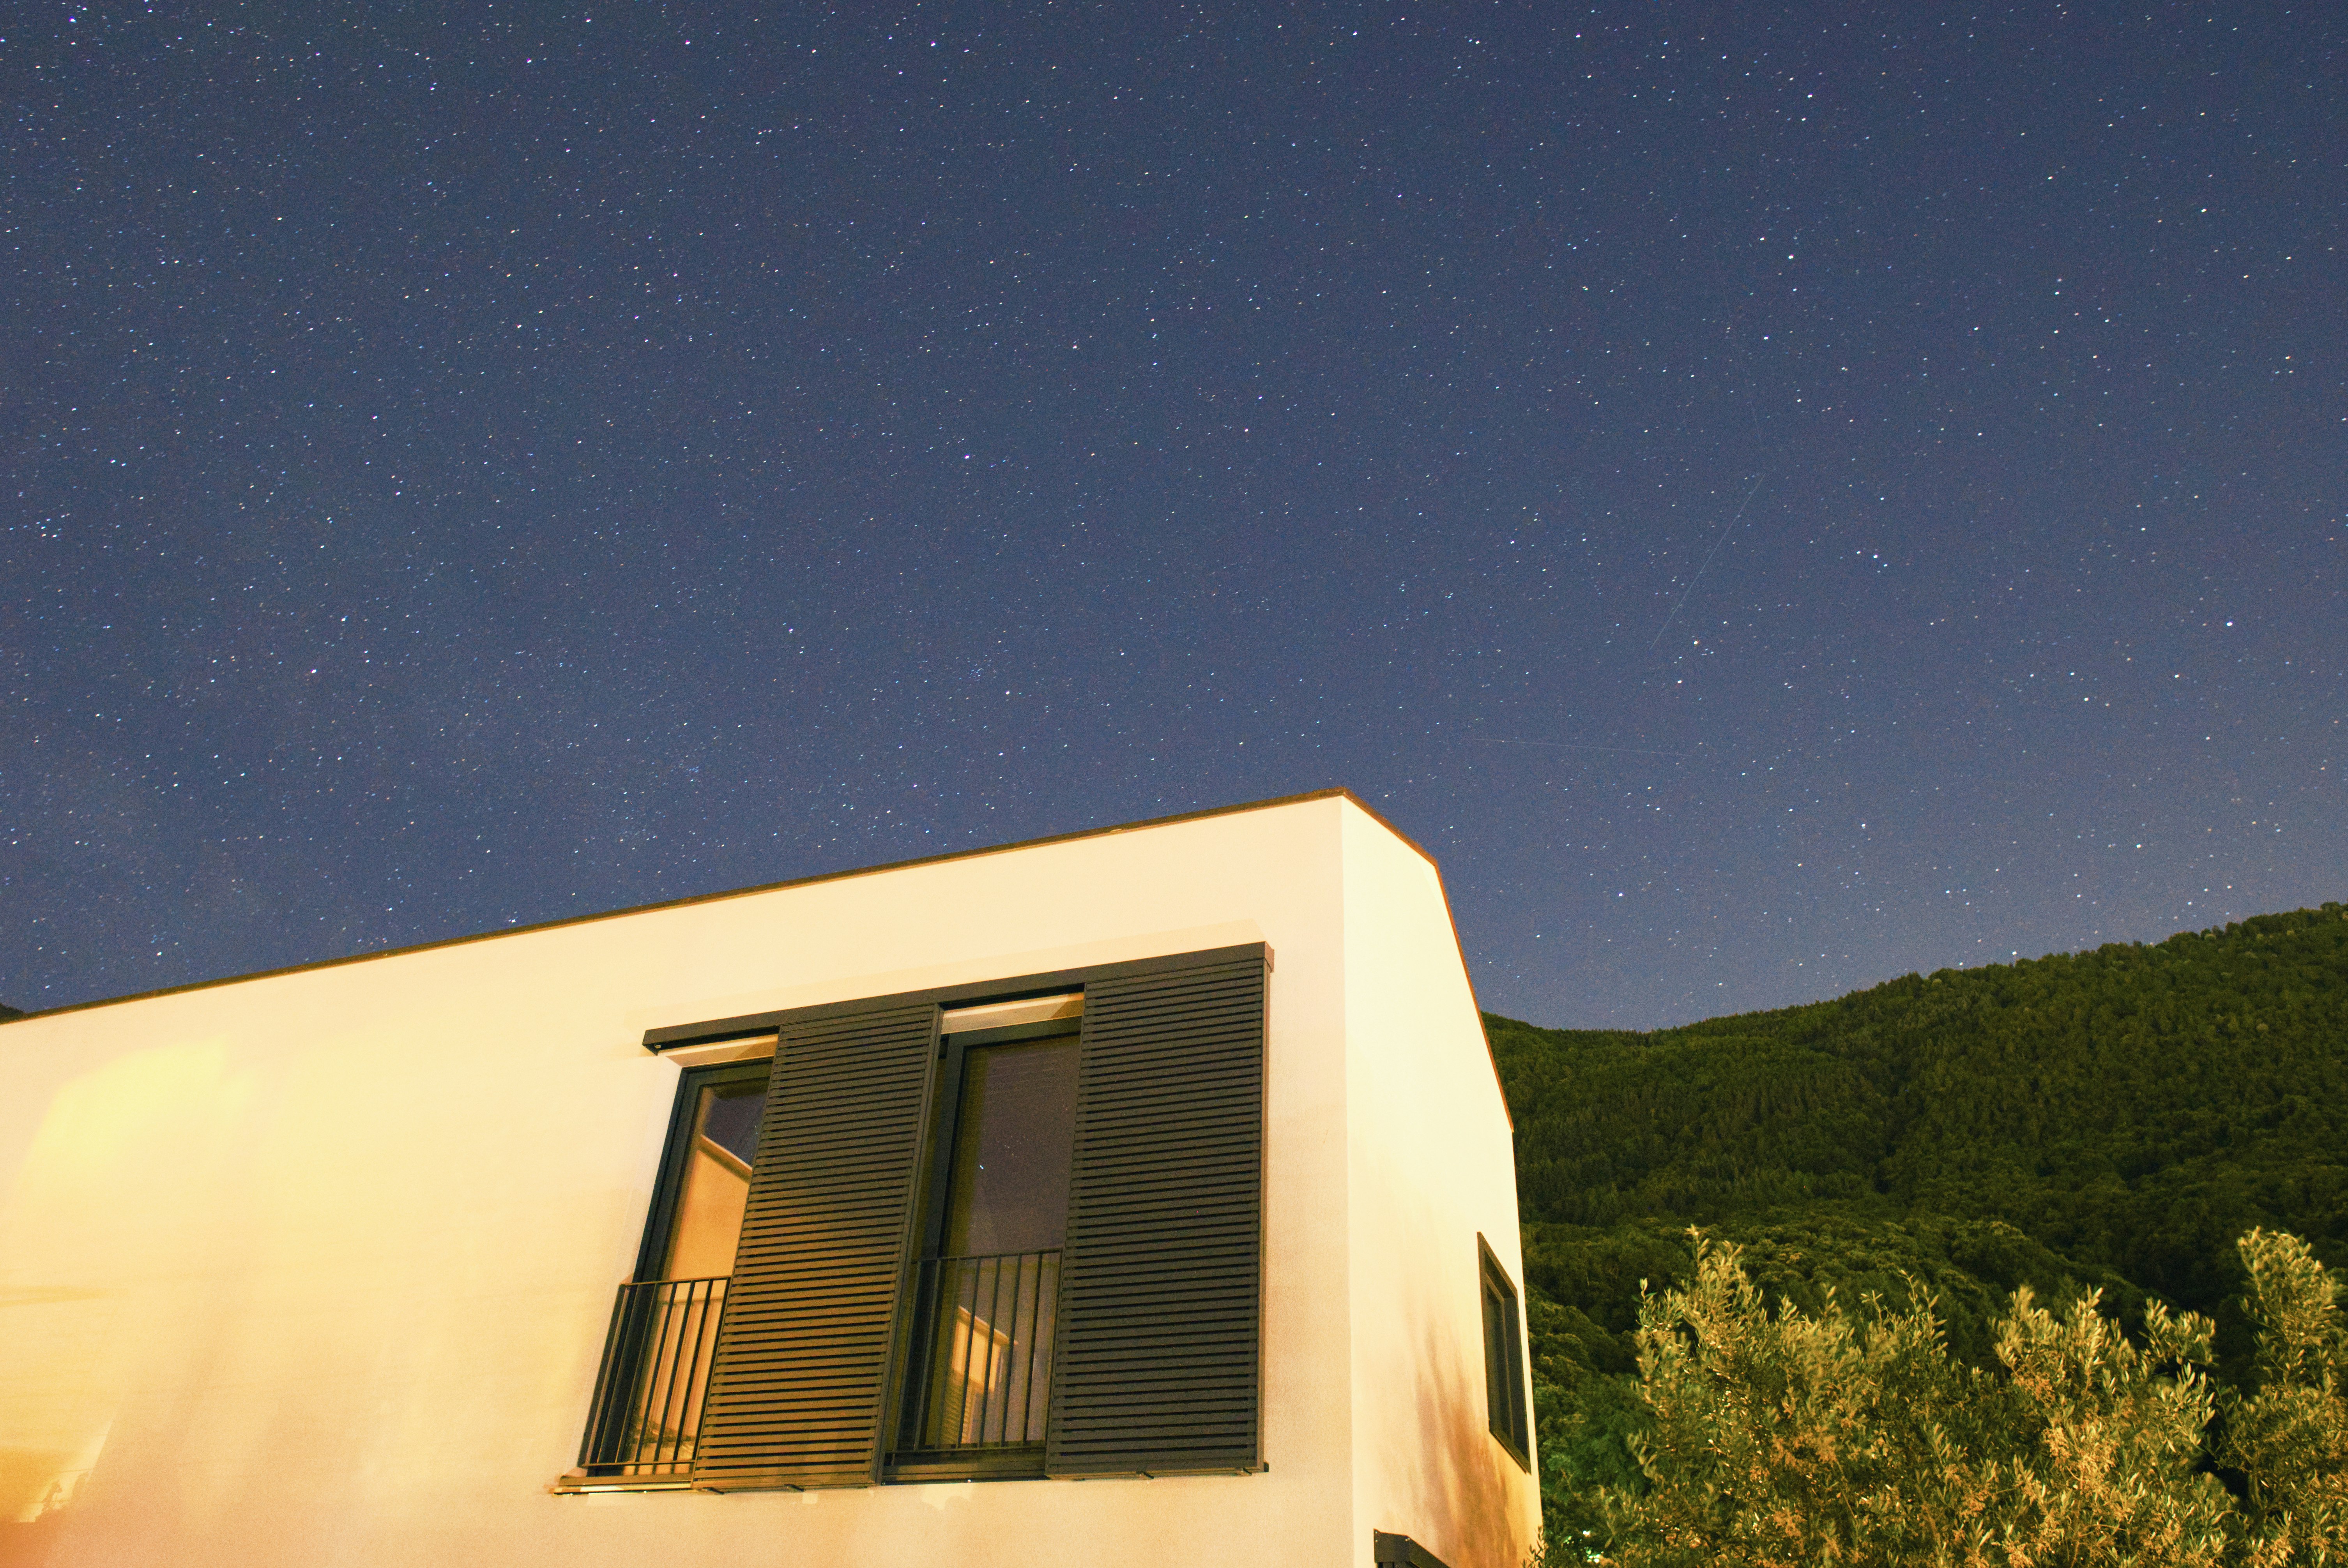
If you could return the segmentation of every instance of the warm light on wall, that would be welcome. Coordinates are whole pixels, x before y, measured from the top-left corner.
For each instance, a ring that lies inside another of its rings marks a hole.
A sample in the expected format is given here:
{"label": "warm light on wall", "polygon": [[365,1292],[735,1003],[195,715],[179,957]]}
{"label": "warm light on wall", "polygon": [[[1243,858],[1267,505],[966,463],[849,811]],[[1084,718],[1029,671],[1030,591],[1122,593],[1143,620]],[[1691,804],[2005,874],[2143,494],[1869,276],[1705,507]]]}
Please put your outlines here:
{"label": "warm light on wall", "polygon": [[151,1048],[112,1061],[67,1081],[52,1097],[0,1214],[0,1517],[25,1522],[63,1507],[94,1466],[159,1332],[191,1286],[211,1239],[186,1197],[235,1153],[227,1145],[252,1089],[231,1071],[225,1044],[211,1040]]}

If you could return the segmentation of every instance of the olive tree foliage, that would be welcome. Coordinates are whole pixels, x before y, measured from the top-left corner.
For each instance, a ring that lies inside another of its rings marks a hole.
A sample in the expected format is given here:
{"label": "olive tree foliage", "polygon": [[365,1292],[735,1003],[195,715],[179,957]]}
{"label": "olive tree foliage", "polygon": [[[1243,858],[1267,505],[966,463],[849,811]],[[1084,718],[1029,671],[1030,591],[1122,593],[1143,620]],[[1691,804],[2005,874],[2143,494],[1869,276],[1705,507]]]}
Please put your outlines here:
{"label": "olive tree foliage", "polygon": [[[2211,1322],[2152,1303],[2135,1339],[2100,1312],[2093,1292],[2050,1311],[2022,1288],[1994,1327],[1994,1367],[1970,1367],[1950,1353],[1930,1295],[1918,1286],[1902,1309],[1872,1296],[1847,1306],[1829,1294],[1815,1314],[1764,1301],[1735,1247],[1699,1239],[1693,1283],[1643,1298],[1637,1340],[1646,1428],[1630,1440],[1644,1484],[1595,1488],[1583,1542],[1554,1543],[1550,1563],[1578,1554],[1632,1568],[1912,1564],[2026,1568],[2150,1565],[2348,1563],[2348,1406],[2343,1402],[2345,1337],[2333,1284],[2306,1245],[2291,1237],[2254,1231],[2239,1247],[2252,1283],[2247,1304],[2258,1337],[2256,1391],[2220,1390],[2210,1379]],[[2242,1478],[2240,1501],[2212,1471],[2220,1467]]]}
{"label": "olive tree foliage", "polygon": [[2230,1500],[2217,1478],[2198,1469],[2215,1398],[2203,1370],[2211,1357],[2212,1324],[2198,1314],[2173,1315],[2157,1300],[2146,1309],[2140,1348],[2097,1312],[2097,1292],[2075,1300],[2057,1317],[2034,1306],[2024,1288],[1998,1327],[1995,1351],[2007,1378],[1990,1403],[1999,1419],[1982,1459],[1997,1481],[1996,1494],[1975,1548],[1957,1561],[2003,1564],[2218,1563],[2224,1560]]}
{"label": "olive tree foliage", "polygon": [[2253,1230],[2238,1245],[2250,1283],[2244,1304],[2257,1336],[2252,1393],[2227,1395],[2218,1462],[2244,1478],[2245,1560],[2260,1565],[2285,1563],[2348,1564],[2348,1329],[2339,1307],[2338,1289],[2305,1243],[2286,1234]]}
{"label": "olive tree foliage", "polygon": [[2006,1375],[1964,1366],[1949,1354],[1928,1296],[1898,1311],[1871,1297],[1849,1309],[1829,1296],[1818,1315],[1767,1308],[1734,1247],[1701,1245],[1693,1285],[1648,1297],[1639,1333],[1641,1372],[1653,1426],[1632,1443],[1649,1488],[1606,1498],[1610,1561],[1648,1568],[1732,1563],[1787,1568],[1810,1564],[2220,1563],[2226,1495],[2214,1479],[2191,1473],[2214,1400],[2195,1363],[2208,1359],[2209,1324],[2155,1310],[2139,1350],[2096,1314],[2092,1295],[2052,1315],[2022,1292],[1998,1329],[1997,1350]]}

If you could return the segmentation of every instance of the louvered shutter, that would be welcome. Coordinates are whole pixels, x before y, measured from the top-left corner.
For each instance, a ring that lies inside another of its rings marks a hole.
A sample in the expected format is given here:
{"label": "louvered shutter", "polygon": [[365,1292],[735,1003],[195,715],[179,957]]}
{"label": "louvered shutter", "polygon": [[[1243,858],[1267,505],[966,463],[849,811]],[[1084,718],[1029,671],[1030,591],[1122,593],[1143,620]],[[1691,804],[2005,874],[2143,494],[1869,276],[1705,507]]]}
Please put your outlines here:
{"label": "louvered shutter", "polygon": [[1058,1319],[1046,1468],[1055,1476],[1251,1471],[1259,1462],[1265,953],[1259,948],[1226,949],[1086,986],[1076,1143]]}
{"label": "louvered shutter", "polygon": [[693,1466],[693,1484],[713,1490],[864,1485],[876,1481],[891,1346],[914,1193],[923,1105],[933,1052],[934,1008],[921,1004],[789,1024],[781,1031],[737,1257],[727,1296]]}

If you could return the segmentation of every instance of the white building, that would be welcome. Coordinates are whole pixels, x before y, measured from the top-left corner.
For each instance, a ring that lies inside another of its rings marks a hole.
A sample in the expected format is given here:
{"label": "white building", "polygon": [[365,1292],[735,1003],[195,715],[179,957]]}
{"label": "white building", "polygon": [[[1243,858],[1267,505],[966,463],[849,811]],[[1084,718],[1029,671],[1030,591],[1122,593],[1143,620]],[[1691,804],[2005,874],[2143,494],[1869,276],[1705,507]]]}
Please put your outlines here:
{"label": "white building", "polygon": [[0,1032],[0,1565],[672,1564],[1425,1564],[1519,1568],[1539,1527],[1517,1285],[1520,1266],[1509,1123],[1435,866],[1350,794],[1329,793],[627,911],[28,1016]]}

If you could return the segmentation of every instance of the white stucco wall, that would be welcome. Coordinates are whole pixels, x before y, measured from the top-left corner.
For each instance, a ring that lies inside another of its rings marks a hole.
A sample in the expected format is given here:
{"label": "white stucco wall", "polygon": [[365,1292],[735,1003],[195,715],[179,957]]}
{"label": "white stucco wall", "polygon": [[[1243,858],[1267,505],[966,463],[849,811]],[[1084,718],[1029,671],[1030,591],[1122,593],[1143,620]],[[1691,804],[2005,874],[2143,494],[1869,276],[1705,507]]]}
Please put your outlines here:
{"label": "white stucco wall", "polygon": [[[0,1028],[0,1563],[46,1555],[54,1565],[758,1563],[1028,1564],[1366,1562],[1368,1512],[1393,1511],[1406,1455],[1356,1462],[1365,1368],[1410,1335],[1359,1297],[1364,1245],[1402,1245],[1457,1215],[1398,1203],[1399,1182],[1348,1144],[1390,1125],[1392,1112],[1348,1109],[1366,1067],[1383,1107],[1390,1047],[1347,1043],[1348,1019],[1391,1002],[1388,985],[1350,972],[1417,942],[1358,898],[1418,858],[1346,799],[1325,797],[705,901],[46,1016]],[[817,1493],[550,1495],[546,1486],[572,1462],[613,1295],[636,1249],[677,1071],[641,1050],[645,1028],[1253,941],[1272,945],[1267,1111],[1264,1475],[911,1486]],[[1438,1303],[1409,1318],[1448,1368],[1448,1275],[1428,1272]],[[1438,891],[1406,924],[1450,954]],[[1514,1268],[1513,1211],[1486,1230]],[[1470,1104],[1444,1127],[1478,1130]]]}
{"label": "white stucco wall", "polygon": [[1344,821],[1345,962],[1355,1517],[1362,1562],[1374,1529],[1406,1534],[1454,1568],[1517,1568],[1540,1532],[1538,1480],[1489,1434],[1487,1412],[1478,1234],[1521,1290],[1522,1268],[1508,1116],[1435,866],[1365,813],[1350,812]]}

